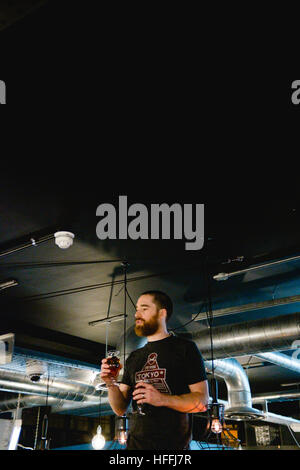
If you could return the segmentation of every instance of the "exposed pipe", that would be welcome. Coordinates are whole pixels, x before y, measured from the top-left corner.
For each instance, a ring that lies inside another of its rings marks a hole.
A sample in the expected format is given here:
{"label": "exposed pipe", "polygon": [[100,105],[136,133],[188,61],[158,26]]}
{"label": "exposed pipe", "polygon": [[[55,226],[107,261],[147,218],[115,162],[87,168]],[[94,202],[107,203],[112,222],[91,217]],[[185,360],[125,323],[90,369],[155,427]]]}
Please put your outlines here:
{"label": "exposed pipe", "polygon": [[[277,299],[273,299],[259,302],[255,302],[247,304],[243,304],[229,307],[217,309],[212,311],[213,318],[216,318],[225,316],[234,315],[238,313],[243,313],[251,311],[256,310],[271,308],[279,306],[288,305],[300,302],[300,295],[296,295]],[[196,318],[196,321],[207,320],[207,313],[199,313],[197,314],[192,314],[192,319]]]}
{"label": "exposed pipe", "polygon": [[[252,348],[265,347],[263,340],[267,341],[267,347],[271,348],[279,344],[281,349],[283,343],[290,348],[293,341],[299,337],[299,330],[300,314],[277,317],[271,320],[271,327],[264,321],[251,322],[225,327],[220,327],[217,338],[219,341],[219,349],[226,352],[225,356],[233,356],[236,348],[243,349],[243,342],[247,344],[252,344]],[[289,425],[292,422],[299,424],[300,422],[283,416],[264,413],[252,407],[252,401],[250,385],[246,372],[237,360],[231,357],[230,359],[218,360],[214,359],[214,371],[216,376],[224,379],[228,392],[228,402],[225,407],[225,414],[227,419],[238,420],[242,419],[252,420],[263,419],[267,421],[272,419],[274,421]],[[137,337],[133,326],[127,330],[126,347],[126,359],[132,351],[143,347],[146,342],[145,338]],[[210,358],[211,352],[210,336],[206,330],[205,334],[194,334],[192,338],[196,343],[204,358]],[[205,366],[208,371],[212,371],[212,360],[205,360]],[[118,344],[117,349],[123,352],[123,337]],[[223,357],[220,352],[216,356],[215,351],[215,338],[214,341],[214,357]],[[275,323],[278,327],[272,332]],[[243,353],[238,355],[244,355],[247,353],[243,350]],[[233,341],[234,347],[229,348]],[[239,336],[235,331],[235,329],[241,334]],[[266,321],[270,322],[270,318]],[[253,337],[250,339],[251,333]],[[204,338],[207,342],[203,342]],[[224,339],[222,335],[223,330]]]}
{"label": "exposed pipe", "polygon": [[[236,359],[232,358],[233,359],[215,360],[214,363],[214,374],[218,377],[223,378],[226,384],[228,393],[228,404],[225,410],[225,417],[231,419],[240,420],[263,419],[263,415],[259,410],[252,408],[251,390],[247,375],[244,369]],[[206,361],[205,364],[207,370],[212,372],[212,361]]]}
{"label": "exposed pipe", "polygon": [[297,425],[298,429],[299,428],[300,422],[299,420],[293,418],[275,414],[273,413],[266,412],[265,414],[264,412],[265,417],[264,420],[271,423],[289,426],[293,425]]}
{"label": "exposed pipe", "polygon": [[255,354],[255,356],[259,358],[272,363],[281,367],[283,367],[298,373],[300,374],[300,360],[293,357],[290,357],[286,355],[279,352],[266,352],[268,353],[263,353]]}
{"label": "exposed pipe", "polygon": [[21,409],[25,408],[29,408],[37,406],[45,406],[48,404],[49,406],[56,405],[61,406],[64,401],[53,397],[49,397],[37,395],[26,395],[19,398],[21,399],[15,398],[1,401],[0,406],[0,413],[11,411],[15,410],[17,407]]}
{"label": "exposed pipe", "polygon": [[2,369],[0,372],[0,389],[5,391],[41,395],[45,396],[47,395],[55,398],[80,402],[87,401],[98,403],[100,394],[93,386],[71,382],[62,381],[55,379],[48,380],[47,378],[41,378],[39,382],[32,382],[26,375],[17,373]]}
{"label": "exposed pipe", "polygon": [[54,234],[50,234],[52,235],[49,235],[42,237],[38,240],[31,238],[29,242],[26,242],[21,245],[15,247],[4,251],[0,252],[0,257],[3,257],[21,250],[25,249],[29,247],[36,246],[40,244],[50,240],[54,238]]}
{"label": "exposed pipe", "polygon": [[[222,360],[214,360],[214,374],[218,377],[220,377],[224,379],[226,383],[228,392],[228,406],[233,407],[239,405],[248,407],[252,407],[251,392],[249,383],[248,378],[243,368],[240,364],[236,359],[226,359]],[[212,361],[206,361],[205,364],[207,371],[212,372]]]}
{"label": "exposed pipe", "polygon": [[249,272],[281,264],[299,260],[300,256],[298,256],[300,255],[280,260],[270,262],[248,268],[230,273],[220,273],[216,275],[213,276],[213,279],[217,281],[223,281],[227,280],[231,277],[243,274]]}
{"label": "exposed pipe", "polygon": [[[223,360],[214,360],[214,371],[216,376],[223,378],[226,384],[228,392],[228,402],[218,400],[225,405],[225,418],[238,421],[245,420],[258,420],[266,422],[289,426],[293,425],[300,426],[300,421],[294,418],[284,416],[276,414],[258,410],[252,407],[252,403],[261,403],[261,396],[257,399],[251,397],[251,393],[249,381],[246,372],[237,360],[233,359],[227,359]],[[207,370],[212,370],[212,361],[206,361],[205,364]]]}
{"label": "exposed pipe", "polygon": [[[51,396],[31,395],[23,395],[20,399],[16,398],[0,401],[0,413],[11,411],[14,411],[17,407],[21,409],[26,408],[30,408],[38,406],[44,406],[48,405],[52,407],[53,412],[58,412],[74,410],[78,409],[79,403],[68,400],[64,400],[56,398]],[[87,401],[80,403],[80,409],[85,408],[94,407],[96,412],[103,414],[103,413],[107,414],[111,408],[108,401],[108,396],[104,397],[101,397],[101,411],[99,406],[100,398],[98,399],[98,403]]]}
{"label": "exposed pipe", "polygon": [[[216,327],[212,328],[214,358],[218,358],[235,357],[247,355],[257,355],[258,353],[282,350],[287,349],[291,349],[294,341],[300,338],[300,313],[294,313],[296,314],[286,315],[235,324]],[[201,331],[182,336],[189,337],[195,342],[205,359],[211,359],[211,347],[210,336],[207,331]]]}
{"label": "exposed pipe", "polygon": [[[214,361],[214,364],[216,376],[224,378],[228,389],[228,395],[229,401],[218,400],[225,405],[225,412],[227,419],[237,420],[244,419],[264,419],[264,421],[287,425],[295,424],[299,426],[300,422],[296,419],[269,413],[262,413],[258,410],[248,407],[251,403],[250,387],[245,372],[237,361],[227,359],[223,361]],[[88,395],[86,401],[76,401],[66,400],[52,396],[38,395],[26,395],[20,398],[19,405],[20,409],[37,406],[43,406],[48,403],[52,408],[53,412],[66,412],[84,408],[89,409],[90,414],[113,414],[106,395],[101,397],[101,410],[99,409],[100,397],[97,397],[97,402],[89,400]],[[0,404],[0,413],[15,410],[18,405],[18,398],[2,401]],[[211,370],[211,361],[205,363],[207,370]],[[53,385],[58,385],[57,380]],[[49,387],[49,392],[53,391]],[[75,385],[72,382],[71,386]]]}
{"label": "exposed pipe", "polygon": [[292,391],[281,392],[269,393],[257,394],[253,396],[252,397],[252,403],[254,404],[258,404],[266,402],[277,402],[292,401],[299,400],[300,398],[300,391],[298,390],[290,390]]}
{"label": "exposed pipe", "polygon": [[[259,410],[254,410],[252,406],[250,387],[245,372],[238,362],[231,358],[235,356],[250,354],[255,355],[265,351],[280,349],[290,349],[292,344],[300,335],[300,313],[221,327],[213,328],[213,338],[215,365],[215,372],[217,376],[224,378],[228,389],[228,408],[234,412],[242,411],[249,412],[248,416],[252,416],[253,410],[259,415]],[[53,379],[49,380],[42,378],[39,383],[34,383],[25,375],[5,370],[0,370],[0,388],[7,391],[51,397],[60,400],[66,400],[80,402],[80,407],[85,403],[98,405],[100,396],[93,386],[80,384],[72,382],[65,382]],[[190,335],[192,340],[194,340],[206,361],[207,368],[211,368],[211,347],[209,333],[205,331]],[[136,337],[133,326],[126,332],[126,350],[125,359],[134,350],[143,346],[146,342],[146,338]],[[117,348],[123,356],[123,347],[124,341],[122,337]],[[224,361],[217,361],[218,358],[231,357]],[[244,418],[246,414],[241,414]]]}

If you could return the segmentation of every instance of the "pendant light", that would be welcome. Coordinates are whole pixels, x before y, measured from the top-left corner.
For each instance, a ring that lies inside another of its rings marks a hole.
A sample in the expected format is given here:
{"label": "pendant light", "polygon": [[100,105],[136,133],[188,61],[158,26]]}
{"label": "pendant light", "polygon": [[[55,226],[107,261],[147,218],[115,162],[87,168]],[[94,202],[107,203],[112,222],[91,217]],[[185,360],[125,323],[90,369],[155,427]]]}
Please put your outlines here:
{"label": "pendant light", "polygon": [[91,442],[92,446],[94,450],[100,450],[104,448],[106,441],[104,435],[102,434],[101,419],[101,396],[103,392],[104,391],[101,391],[99,401],[99,424],[97,428],[96,435],[95,434]]}
{"label": "pendant light", "polygon": [[213,433],[217,435],[217,438],[222,433],[225,421],[224,420],[224,405],[218,402],[218,383],[215,377],[214,372],[215,369],[214,364],[214,358],[213,339],[212,335],[213,317],[213,313],[211,296],[210,281],[210,274],[207,268],[205,274],[207,282],[207,294],[208,308],[207,317],[210,335],[211,349],[212,371],[211,390],[212,398],[212,402],[209,407],[209,420],[207,430],[209,433]]}
{"label": "pendant light", "polygon": [[92,442],[92,446],[94,450],[100,450],[104,448],[105,444],[105,438],[102,434],[102,430],[101,425],[98,425],[96,435],[93,437]]}

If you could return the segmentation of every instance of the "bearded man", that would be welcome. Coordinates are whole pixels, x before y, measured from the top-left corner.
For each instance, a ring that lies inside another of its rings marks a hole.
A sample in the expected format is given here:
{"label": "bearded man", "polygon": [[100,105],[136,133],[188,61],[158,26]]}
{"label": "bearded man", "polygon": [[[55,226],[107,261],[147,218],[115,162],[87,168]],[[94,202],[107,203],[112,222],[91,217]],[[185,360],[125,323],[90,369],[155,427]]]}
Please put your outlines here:
{"label": "bearded man", "polygon": [[190,417],[192,413],[206,412],[209,398],[206,373],[202,356],[194,342],[181,338],[169,333],[167,329],[167,323],[173,311],[173,304],[168,295],[159,291],[148,291],[141,294],[137,302],[135,317],[135,333],[139,336],[143,336],[147,338],[145,346],[132,352],[126,361],[122,382],[119,384],[111,377],[107,359],[102,359],[101,378],[108,386],[108,398],[114,413],[120,416],[124,415],[131,401],[133,412],[130,417],[129,432],[127,443],[127,450],[188,450],[191,437],[192,425]]}

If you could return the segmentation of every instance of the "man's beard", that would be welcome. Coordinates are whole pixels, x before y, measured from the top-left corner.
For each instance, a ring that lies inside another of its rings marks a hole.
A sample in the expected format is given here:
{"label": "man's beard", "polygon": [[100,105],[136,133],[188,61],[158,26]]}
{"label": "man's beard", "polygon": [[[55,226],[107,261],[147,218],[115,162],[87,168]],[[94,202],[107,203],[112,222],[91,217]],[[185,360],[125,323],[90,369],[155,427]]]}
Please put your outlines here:
{"label": "man's beard", "polygon": [[135,325],[135,332],[137,336],[144,337],[150,336],[156,333],[159,327],[158,316],[158,311],[157,314],[152,318],[148,321],[143,321],[143,324],[139,325]]}

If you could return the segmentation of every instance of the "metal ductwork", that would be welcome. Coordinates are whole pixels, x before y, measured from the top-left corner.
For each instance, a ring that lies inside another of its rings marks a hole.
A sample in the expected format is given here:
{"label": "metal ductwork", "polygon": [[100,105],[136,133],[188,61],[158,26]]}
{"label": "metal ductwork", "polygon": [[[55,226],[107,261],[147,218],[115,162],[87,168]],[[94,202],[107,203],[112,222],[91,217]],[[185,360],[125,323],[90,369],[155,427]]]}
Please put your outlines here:
{"label": "metal ductwork", "polygon": [[[300,338],[300,313],[290,314],[247,322],[216,327],[212,328],[214,357],[218,359],[248,355],[257,355],[258,353],[291,349],[293,342]],[[211,359],[211,347],[210,336],[207,331],[202,331],[193,333],[188,336],[196,343],[205,359]]]}
{"label": "metal ductwork", "polygon": [[39,406],[44,406],[49,405],[47,406],[57,405],[61,406],[63,403],[63,401],[53,397],[48,397],[37,395],[25,395],[18,398],[14,398],[6,400],[3,400],[0,404],[0,413],[4,412],[13,411],[18,408],[22,409],[25,408],[29,408]]}
{"label": "metal ductwork", "polygon": [[263,353],[255,354],[255,356],[259,358],[272,363],[278,366],[283,367],[298,373],[300,374],[300,360],[293,357],[290,357],[286,355],[279,352],[269,352],[267,353]]}
{"label": "metal ductwork", "polygon": [[[223,378],[226,384],[228,392],[228,402],[218,400],[225,405],[225,418],[232,420],[243,421],[253,421],[262,420],[266,422],[289,426],[297,426],[297,430],[300,425],[300,421],[296,419],[272,413],[265,411],[263,412],[252,407],[253,403],[264,403],[268,398],[276,400],[279,396],[260,395],[252,399],[249,381],[246,372],[237,360],[233,358],[232,359],[214,360],[214,372],[217,377]],[[212,371],[212,361],[206,361],[205,365],[208,371]],[[282,394],[283,399],[288,399],[288,394]],[[291,394],[294,398],[295,393]]]}
{"label": "metal ductwork", "polygon": [[[250,386],[249,381],[244,369],[236,359],[232,358],[233,359],[215,360],[213,364],[214,374],[218,377],[223,378],[226,384],[228,393],[228,403],[225,412],[225,416],[227,419],[240,420],[253,420],[264,419],[263,413],[256,409],[252,408],[252,403]],[[212,361],[206,361],[205,364],[207,370],[211,372],[212,370]]]}
{"label": "metal ductwork", "polygon": [[[0,390],[26,395],[20,397],[20,408],[43,406],[46,402],[52,407],[52,411],[58,413],[68,413],[84,415],[86,411],[89,415],[109,414],[112,412],[107,399],[102,392],[95,390],[95,380],[99,372],[99,368],[92,365],[78,363],[78,362],[52,356],[45,358],[43,354],[36,353],[28,350],[21,349],[14,352],[10,362],[0,366]],[[18,406],[18,400],[14,398],[0,402],[0,413],[8,410],[12,410]]]}
{"label": "metal ductwork", "polygon": [[257,395],[252,396],[252,403],[255,404],[261,404],[267,402],[278,402],[291,401],[300,400],[300,391],[298,390],[292,390],[290,391],[282,392],[255,394]]}
{"label": "metal ductwork", "polygon": [[47,395],[62,400],[69,400],[79,402],[89,401],[90,402],[99,403],[99,393],[92,385],[88,385],[54,379],[41,378],[39,382],[32,382],[28,376],[2,369],[0,371],[0,389],[6,391],[10,392],[30,394],[46,396]]}
{"label": "metal ductwork", "polygon": [[[228,402],[225,407],[225,418],[235,420],[262,420],[284,424],[291,422],[299,424],[298,420],[268,413],[264,413],[252,407],[252,400],[249,382],[246,372],[237,360],[231,357],[252,354],[261,350],[267,351],[278,348],[283,349],[290,349],[292,344],[300,336],[300,314],[298,314],[226,326],[213,329],[214,358],[227,358],[222,360],[214,359],[214,372],[217,377],[224,379],[228,392]],[[205,359],[211,359],[211,344],[209,331],[197,333],[189,336],[197,345]],[[126,340],[126,359],[133,350],[143,347],[147,339],[137,337],[133,326],[127,331]],[[121,338],[117,348],[124,356],[124,338]],[[212,360],[205,360],[206,370],[212,372]]]}
{"label": "metal ductwork", "polygon": [[[19,398],[15,398],[4,400],[0,403],[0,413],[12,411],[16,410],[18,408],[22,409],[26,408],[30,408],[48,405],[52,407],[52,412],[65,412],[78,409],[79,403],[69,400],[64,400],[56,398],[51,396],[31,395],[24,395]],[[92,409],[96,410],[97,415],[101,414],[113,414],[112,410],[109,404],[107,396],[105,397],[101,397],[101,410],[99,406],[100,398],[96,407],[95,402],[85,401],[80,404],[80,408],[83,410]]]}
{"label": "metal ductwork", "polygon": [[[260,419],[265,417],[260,411],[252,408],[251,392],[247,376],[241,365],[235,360],[233,356],[250,355],[258,355],[263,352],[286,349],[290,349],[294,341],[300,338],[300,313],[278,317],[213,328],[212,332],[213,336],[215,375],[224,379],[228,390],[228,404],[226,408],[226,419]],[[87,407],[99,406],[101,392],[97,391],[92,384],[74,382],[42,377],[38,382],[32,382],[28,376],[1,368],[0,373],[0,389],[11,392],[35,395],[38,399],[23,397],[23,406],[41,406],[47,395],[56,411]],[[211,345],[209,331],[198,332],[189,336],[197,345],[205,360],[207,370],[211,370]],[[136,336],[133,325],[126,333],[126,349],[125,360],[133,350],[143,347],[147,339]],[[117,349],[121,351],[122,363],[124,360],[124,338],[121,337]],[[107,398],[103,396],[101,400],[104,407],[110,409]],[[1,410],[8,406],[12,409],[16,404],[16,400],[2,406]],[[221,361],[220,358],[228,358]]]}

